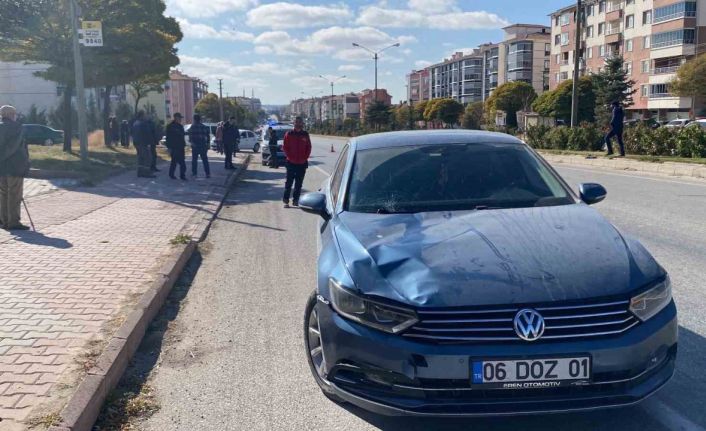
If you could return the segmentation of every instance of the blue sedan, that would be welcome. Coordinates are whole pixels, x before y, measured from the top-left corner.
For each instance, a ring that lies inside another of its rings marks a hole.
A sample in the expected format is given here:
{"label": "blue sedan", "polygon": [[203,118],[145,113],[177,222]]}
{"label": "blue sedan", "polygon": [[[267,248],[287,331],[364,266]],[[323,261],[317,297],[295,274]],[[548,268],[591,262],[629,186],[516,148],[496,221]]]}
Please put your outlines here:
{"label": "blue sedan", "polygon": [[304,335],[307,358],[315,381],[329,398],[385,415],[441,416],[511,415],[599,409],[635,404],[661,388],[672,377],[677,351],[677,314],[667,273],[638,241],[621,233],[590,205],[604,200],[607,191],[599,184],[581,184],[576,194],[542,158],[520,140],[505,134],[467,131],[422,131],[375,134],[353,139],[342,152],[334,172],[320,192],[307,194],[300,201],[301,210],[321,216],[321,250],[318,262],[318,282],[305,310]]}

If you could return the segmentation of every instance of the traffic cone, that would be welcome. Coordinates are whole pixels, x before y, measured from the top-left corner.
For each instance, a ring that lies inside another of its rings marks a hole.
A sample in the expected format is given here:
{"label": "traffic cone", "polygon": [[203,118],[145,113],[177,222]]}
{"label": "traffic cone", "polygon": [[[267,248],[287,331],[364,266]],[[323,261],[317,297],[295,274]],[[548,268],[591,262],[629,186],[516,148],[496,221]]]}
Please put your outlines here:
{"label": "traffic cone", "polygon": [[331,144],[330,151],[330,152],[334,153],[332,152],[336,152],[335,151],[333,144]]}

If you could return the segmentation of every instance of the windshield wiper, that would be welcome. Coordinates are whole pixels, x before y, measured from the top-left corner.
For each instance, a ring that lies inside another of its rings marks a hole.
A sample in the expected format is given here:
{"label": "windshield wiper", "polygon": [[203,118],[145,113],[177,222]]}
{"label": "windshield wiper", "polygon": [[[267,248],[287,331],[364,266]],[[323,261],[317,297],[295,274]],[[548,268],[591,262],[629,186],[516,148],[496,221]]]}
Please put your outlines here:
{"label": "windshield wiper", "polygon": [[379,208],[374,212],[377,214],[406,214],[413,213],[413,211],[396,210],[392,210],[385,208]]}
{"label": "windshield wiper", "polygon": [[496,207],[484,205],[478,205],[473,208],[473,210],[492,210],[505,209],[502,207]]}

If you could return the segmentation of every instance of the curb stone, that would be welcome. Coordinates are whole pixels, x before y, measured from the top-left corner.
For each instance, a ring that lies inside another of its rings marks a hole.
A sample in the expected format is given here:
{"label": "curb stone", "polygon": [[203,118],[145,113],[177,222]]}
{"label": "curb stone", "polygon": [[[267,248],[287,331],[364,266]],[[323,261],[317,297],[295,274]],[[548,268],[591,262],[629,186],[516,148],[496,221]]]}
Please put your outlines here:
{"label": "curb stone", "polygon": [[199,242],[204,240],[213,221],[220,210],[229,190],[238,180],[247,168],[252,156],[248,154],[237,171],[228,177],[224,185],[225,191],[215,212],[203,217],[194,232],[199,237],[186,244],[177,245],[157,273],[157,277],[139,300],[115,334],[110,339],[94,366],[85,376],[61,413],[62,423],[52,426],[47,431],[90,431],[99,415],[104,402],[110,393],[117,385],[143,338],[149,325],[163,305],[182,271],[197,248]]}

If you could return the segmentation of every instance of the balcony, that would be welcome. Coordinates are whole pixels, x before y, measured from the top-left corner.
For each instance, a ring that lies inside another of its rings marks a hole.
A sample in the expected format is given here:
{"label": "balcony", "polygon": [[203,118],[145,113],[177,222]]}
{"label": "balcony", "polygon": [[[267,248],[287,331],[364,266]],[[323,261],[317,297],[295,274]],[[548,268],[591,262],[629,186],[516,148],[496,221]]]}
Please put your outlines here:
{"label": "balcony", "polygon": [[654,68],[651,73],[652,75],[656,75],[671,74],[676,73],[680,66],[676,65],[677,66],[670,66],[654,67]]}

